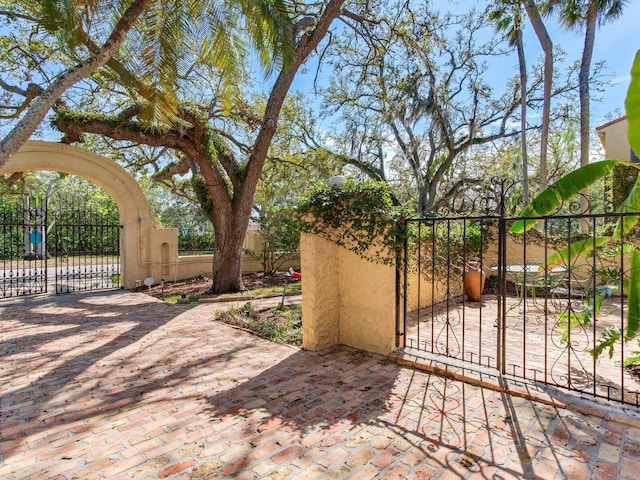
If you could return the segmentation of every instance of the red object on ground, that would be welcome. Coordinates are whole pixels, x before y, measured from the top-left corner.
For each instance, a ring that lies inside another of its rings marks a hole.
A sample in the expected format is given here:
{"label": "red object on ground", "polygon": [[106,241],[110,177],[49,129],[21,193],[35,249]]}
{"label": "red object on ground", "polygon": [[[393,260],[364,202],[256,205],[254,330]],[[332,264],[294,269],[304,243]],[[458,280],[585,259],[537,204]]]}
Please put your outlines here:
{"label": "red object on ground", "polygon": [[292,278],[297,279],[301,279],[302,277],[301,273],[299,272],[295,272],[291,266],[289,269],[289,272]]}

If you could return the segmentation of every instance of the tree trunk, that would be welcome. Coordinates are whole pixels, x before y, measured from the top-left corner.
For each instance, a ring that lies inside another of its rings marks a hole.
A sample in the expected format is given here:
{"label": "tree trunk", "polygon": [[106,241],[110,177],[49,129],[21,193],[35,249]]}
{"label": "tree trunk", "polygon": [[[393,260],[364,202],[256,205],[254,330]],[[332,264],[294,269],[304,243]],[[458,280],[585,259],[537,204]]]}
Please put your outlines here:
{"label": "tree trunk", "polygon": [[[275,82],[265,108],[265,114],[248,160],[245,177],[240,188],[235,190],[232,209],[234,217],[225,219],[218,218],[218,222],[213,224],[216,238],[214,252],[213,293],[222,293],[242,289],[241,275],[241,265],[242,247],[248,224],[256,188],[277,126],[277,121],[286,96],[298,70],[324,37],[334,19],[340,15],[343,0],[330,0],[312,32],[302,36],[298,44],[291,66],[287,69],[281,71]],[[213,211],[216,217],[226,216],[218,211]],[[219,237],[219,228],[223,233],[223,238]],[[218,254],[218,242],[221,250]]]}
{"label": "tree trunk", "polygon": [[521,104],[521,148],[523,175],[523,199],[525,204],[529,204],[528,166],[527,141],[526,129],[527,125],[526,121],[527,117],[527,80],[526,61],[521,29],[517,29],[515,33],[515,39],[518,57],[519,65]]}
{"label": "tree trunk", "polygon": [[[585,40],[579,74],[580,125],[580,167],[589,163],[590,136],[590,96],[589,79],[597,19],[598,12],[596,2],[591,0],[589,3],[585,25]],[[588,200],[588,190],[584,189],[581,202],[581,211],[587,214],[589,209]],[[584,219],[581,226],[583,231],[588,230],[588,225]]]}
{"label": "tree trunk", "polygon": [[544,52],[543,93],[542,127],[540,145],[540,186],[539,191],[545,190],[548,182],[547,178],[548,174],[547,160],[548,156],[548,145],[553,75],[553,44],[535,3],[534,0],[526,0],[524,4],[529,19]]}
{"label": "tree trunk", "polygon": [[231,232],[219,236],[216,230],[216,236],[214,245],[213,274],[212,292],[217,294],[242,290],[243,287],[241,270],[242,248],[244,241],[244,232],[237,232],[237,228],[235,233]]}
{"label": "tree trunk", "polygon": [[591,1],[589,5],[586,21],[585,30],[585,40],[579,74],[580,125],[580,136],[581,140],[580,161],[581,166],[586,165],[589,161],[590,119],[590,89],[589,82],[590,68],[592,57],[597,17],[597,11],[595,2]]}
{"label": "tree trunk", "polygon": [[118,22],[110,36],[98,53],[76,66],[67,70],[52,83],[33,103],[28,109],[26,114],[20,119],[14,127],[0,142],[0,166],[4,165],[9,159],[30,137],[40,124],[49,111],[65,91],[79,81],[89,76],[98,68],[102,66],[113,56],[140,15],[150,4],[152,0],[135,0],[129,7]]}

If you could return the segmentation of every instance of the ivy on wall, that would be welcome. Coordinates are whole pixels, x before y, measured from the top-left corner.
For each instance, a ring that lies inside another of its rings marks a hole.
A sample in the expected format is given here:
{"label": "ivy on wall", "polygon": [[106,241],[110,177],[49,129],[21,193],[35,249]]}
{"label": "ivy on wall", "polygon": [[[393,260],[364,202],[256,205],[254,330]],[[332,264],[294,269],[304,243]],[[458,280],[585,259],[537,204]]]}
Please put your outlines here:
{"label": "ivy on wall", "polygon": [[318,235],[354,252],[367,260],[388,265],[395,264],[403,247],[406,230],[404,219],[412,215],[410,211],[396,204],[390,187],[385,183],[371,180],[359,182],[349,180],[340,188],[319,184],[298,204],[301,231]]}
{"label": "ivy on wall", "polygon": [[611,180],[611,187],[613,196],[612,200],[615,208],[619,208],[628,196],[636,182],[638,175],[638,169],[632,166],[632,165],[618,164],[613,169]]}

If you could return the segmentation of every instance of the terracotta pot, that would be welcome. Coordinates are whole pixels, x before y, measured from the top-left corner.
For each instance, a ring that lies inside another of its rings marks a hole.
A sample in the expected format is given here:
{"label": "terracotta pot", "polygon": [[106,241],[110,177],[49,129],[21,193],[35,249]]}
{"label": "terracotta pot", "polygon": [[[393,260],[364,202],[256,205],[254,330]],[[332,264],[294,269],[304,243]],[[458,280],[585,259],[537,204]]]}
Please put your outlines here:
{"label": "terracotta pot", "polygon": [[464,279],[464,288],[467,298],[472,301],[478,301],[480,300],[486,278],[486,274],[482,271],[479,262],[468,262],[466,266],[463,279]]}

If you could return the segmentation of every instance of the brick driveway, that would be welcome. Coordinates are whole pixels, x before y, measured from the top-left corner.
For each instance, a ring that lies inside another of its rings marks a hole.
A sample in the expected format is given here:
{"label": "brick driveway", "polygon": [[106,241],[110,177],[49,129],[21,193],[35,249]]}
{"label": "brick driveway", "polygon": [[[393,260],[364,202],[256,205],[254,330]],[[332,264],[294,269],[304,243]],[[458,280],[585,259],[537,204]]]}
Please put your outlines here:
{"label": "brick driveway", "polygon": [[274,344],[212,321],[213,311],[224,307],[212,304],[169,306],[142,293],[113,292],[109,293],[33,298],[0,303],[0,479],[55,479],[238,478],[300,479],[309,478],[419,478],[586,478],[637,479],[640,474],[640,422],[638,412],[600,404],[573,410],[559,408],[399,366],[381,357],[342,347],[322,352],[310,352]]}

